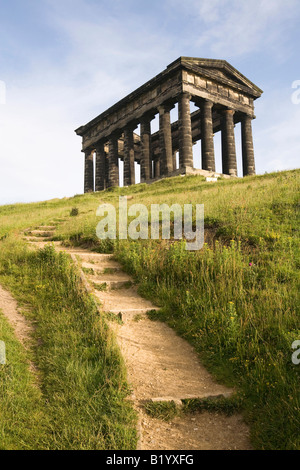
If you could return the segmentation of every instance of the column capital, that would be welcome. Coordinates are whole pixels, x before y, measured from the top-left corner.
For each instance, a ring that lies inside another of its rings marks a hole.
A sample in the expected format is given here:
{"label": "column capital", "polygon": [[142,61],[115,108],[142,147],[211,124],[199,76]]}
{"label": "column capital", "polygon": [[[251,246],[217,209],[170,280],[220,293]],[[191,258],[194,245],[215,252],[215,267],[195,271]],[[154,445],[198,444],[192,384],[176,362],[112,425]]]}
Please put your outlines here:
{"label": "column capital", "polygon": [[191,93],[190,93],[186,91],[182,91],[178,96],[180,99],[180,97],[184,97],[189,100],[193,99],[192,98],[192,97]]}
{"label": "column capital", "polygon": [[255,116],[245,113],[242,113],[241,116],[241,120],[244,121],[248,120],[251,121],[256,118],[255,117]]}
{"label": "column capital", "polygon": [[105,144],[105,140],[99,140],[101,141],[97,141],[95,145],[95,149],[96,153],[98,151],[102,151],[104,148]]}
{"label": "column capital", "polygon": [[124,127],[123,130],[129,131],[132,132],[138,127],[138,122],[136,121],[132,121],[128,122]]}
{"label": "column capital", "polygon": [[232,116],[234,115],[236,111],[230,108],[224,108],[220,111],[224,114],[227,115],[232,115]]}
{"label": "column capital", "polygon": [[115,130],[108,136],[107,141],[118,139],[117,140],[122,136],[123,131],[121,129],[117,129]]}
{"label": "column capital", "polygon": [[214,106],[214,102],[212,100],[205,98],[204,97],[201,101],[201,104],[203,104],[209,108],[212,108]]}
{"label": "column capital", "polygon": [[171,111],[175,106],[175,104],[171,103],[164,103],[158,106],[157,107],[158,111],[160,114],[164,114]]}
{"label": "column capital", "polygon": [[93,153],[94,149],[92,148],[86,148],[83,150],[82,151],[85,155],[87,158]]}
{"label": "column capital", "polygon": [[152,112],[150,111],[146,113],[140,118],[140,122],[143,123],[148,123],[152,121],[154,118],[155,120],[155,113],[154,111]]}

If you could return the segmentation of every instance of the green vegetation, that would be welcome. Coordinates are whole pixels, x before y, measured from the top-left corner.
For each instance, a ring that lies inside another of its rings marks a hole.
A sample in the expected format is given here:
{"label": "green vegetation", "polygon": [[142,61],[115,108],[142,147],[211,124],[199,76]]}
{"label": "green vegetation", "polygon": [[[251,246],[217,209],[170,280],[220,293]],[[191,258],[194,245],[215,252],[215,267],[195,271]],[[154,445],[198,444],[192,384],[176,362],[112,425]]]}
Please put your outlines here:
{"label": "green vegetation", "polygon": [[45,426],[47,425],[41,405],[42,401],[41,393],[35,382],[35,378],[29,368],[29,359],[24,348],[15,337],[13,331],[0,311],[0,335],[1,341],[4,341],[6,346],[6,365],[0,365],[0,450],[32,449],[37,442],[45,442]]}
{"label": "green vegetation", "polygon": [[63,253],[57,254],[51,245],[37,252],[31,252],[9,240],[2,242],[0,257],[0,282],[11,290],[20,303],[31,307],[29,318],[35,326],[34,340],[30,355],[38,370],[38,380],[30,373],[26,358],[27,354],[15,338],[3,317],[0,322],[0,338],[7,343],[8,363],[0,368],[0,409],[1,417],[0,438],[2,449],[134,449],[136,445],[135,424],[135,415],[129,403],[124,400],[129,392],[126,382],[124,366],[112,334],[106,325],[104,316],[99,314],[93,298],[85,292],[80,284],[79,276],[68,256]]}
{"label": "green vegetation", "polygon": [[[55,237],[66,244],[88,246],[96,251],[108,253],[113,251],[128,272],[135,276],[142,294],[156,302],[162,309],[159,314],[152,312],[151,317],[162,319],[174,328],[196,348],[206,366],[219,380],[237,389],[237,402],[251,428],[252,443],[256,449],[300,449],[300,367],[292,364],[292,343],[300,338],[299,305],[299,192],[300,170],[234,180],[222,180],[211,185],[198,176],[180,177],[160,181],[149,186],[139,185],[129,188],[116,188],[104,192],[35,204],[0,207],[0,236],[3,246],[22,230],[42,224],[60,222]],[[205,205],[206,246],[198,252],[186,252],[185,242],[97,240],[95,229],[99,219],[96,215],[97,206],[105,201],[118,207],[119,195],[131,195],[128,206],[139,202],[148,206],[159,203],[178,204],[196,203]],[[24,264],[14,258],[14,249],[7,249],[2,261],[6,265],[0,282],[13,283],[24,270]],[[63,297],[56,297],[56,308],[65,313]],[[77,217],[70,217],[70,211],[75,205],[78,210]],[[57,282],[54,276],[48,286]],[[49,291],[49,302],[54,294]],[[108,374],[114,373],[111,367]]]}
{"label": "green vegetation", "polygon": [[223,413],[230,416],[237,412],[242,410],[242,398],[237,395],[233,395],[229,397],[223,397],[221,396],[214,399],[206,398],[208,399],[191,399],[183,400],[183,410],[185,413],[198,412],[202,412],[206,411]]}
{"label": "green vegetation", "polygon": [[70,216],[73,217],[74,217],[78,216],[79,212],[78,208],[72,208],[71,213],[70,211]]}
{"label": "green vegetation", "polygon": [[182,401],[182,405],[178,405],[173,401],[158,401],[154,402],[150,401],[144,404],[144,408],[147,414],[153,418],[160,419],[167,422],[184,413],[189,414],[197,412],[200,413],[205,411],[222,413],[230,416],[242,409],[242,401],[240,397],[236,395],[232,395],[231,397],[224,397],[222,396],[214,398],[198,399],[187,399]]}
{"label": "green vegetation", "polygon": [[173,400],[169,402],[147,402],[144,404],[144,408],[147,414],[153,418],[160,419],[164,421],[170,421],[180,414],[180,409]]}

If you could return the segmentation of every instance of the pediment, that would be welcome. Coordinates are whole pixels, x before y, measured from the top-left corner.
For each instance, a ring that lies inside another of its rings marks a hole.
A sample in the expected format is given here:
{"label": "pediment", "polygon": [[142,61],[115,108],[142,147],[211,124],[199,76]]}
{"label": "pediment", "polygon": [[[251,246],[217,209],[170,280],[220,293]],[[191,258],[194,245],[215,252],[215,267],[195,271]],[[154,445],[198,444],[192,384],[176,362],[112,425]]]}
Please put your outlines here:
{"label": "pediment", "polygon": [[227,82],[232,85],[234,84],[245,87],[252,91],[253,95],[259,96],[264,92],[225,60],[205,59],[197,58],[181,57],[181,63],[188,68],[192,68],[195,72],[197,69],[199,74],[213,78],[218,79],[223,82]]}

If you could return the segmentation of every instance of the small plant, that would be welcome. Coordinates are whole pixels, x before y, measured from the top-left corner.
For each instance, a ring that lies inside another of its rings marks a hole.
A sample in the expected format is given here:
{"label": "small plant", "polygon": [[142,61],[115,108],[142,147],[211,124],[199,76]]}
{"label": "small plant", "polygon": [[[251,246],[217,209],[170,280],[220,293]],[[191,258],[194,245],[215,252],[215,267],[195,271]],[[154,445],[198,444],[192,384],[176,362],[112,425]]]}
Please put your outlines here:
{"label": "small plant", "polygon": [[99,291],[103,291],[102,292],[107,290],[107,283],[97,284],[98,283],[93,283],[94,288]]}
{"label": "small plant", "polygon": [[119,270],[116,268],[106,268],[103,270],[103,274],[114,274]]}
{"label": "small plant", "polygon": [[166,402],[160,401],[162,402],[147,402],[144,406],[144,408],[147,414],[153,418],[160,419],[167,422],[173,419],[177,416],[179,415],[179,409],[174,401]]}
{"label": "small plant", "polygon": [[73,217],[74,217],[78,216],[79,212],[79,209],[77,208],[72,208],[71,213],[70,211],[70,216]]}
{"label": "small plant", "polygon": [[95,275],[95,273],[93,269],[92,268],[88,268],[82,267],[82,270],[85,274],[90,275]]}
{"label": "small plant", "polygon": [[144,316],[140,314],[138,314],[134,316],[133,320],[134,322],[138,322],[144,319]]}
{"label": "small plant", "polygon": [[191,399],[183,400],[183,409],[184,413],[205,412],[203,411],[214,412],[218,412],[226,414],[228,417],[236,413],[240,412],[242,405],[242,398],[235,395],[228,398],[223,396],[213,398],[195,399]]}
{"label": "small plant", "polygon": [[[125,281],[123,285],[122,283],[122,289],[129,289],[133,286],[133,282],[131,281],[126,281],[126,283]],[[113,287],[112,290],[117,290],[121,287]]]}
{"label": "small plant", "polygon": [[112,312],[107,312],[106,315],[108,320],[111,321],[115,322],[121,325],[125,324],[124,323],[122,319],[122,313],[120,312],[117,314],[116,314]]}

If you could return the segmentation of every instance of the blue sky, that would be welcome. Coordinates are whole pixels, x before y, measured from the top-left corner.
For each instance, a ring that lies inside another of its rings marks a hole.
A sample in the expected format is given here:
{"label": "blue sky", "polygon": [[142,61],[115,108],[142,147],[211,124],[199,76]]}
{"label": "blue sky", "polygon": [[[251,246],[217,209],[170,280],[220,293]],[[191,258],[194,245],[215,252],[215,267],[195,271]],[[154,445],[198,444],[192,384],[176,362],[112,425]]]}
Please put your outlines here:
{"label": "blue sky", "polygon": [[[0,204],[47,199],[74,195],[83,191],[83,155],[81,151],[81,140],[73,130],[85,123],[164,69],[170,63],[181,55],[188,56],[225,59],[265,91],[262,97],[256,101],[256,119],[253,125],[257,172],[262,173],[299,167],[300,145],[300,104],[292,103],[292,83],[300,79],[299,54],[300,32],[300,0],[184,0],[139,0],[0,0]],[[216,135],[217,164],[220,165],[219,142]],[[196,167],[199,159],[199,146],[194,146]],[[237,134],[237,150],[240,168],[239,128]],[[7,91],[4,97],[4,83]]]}

